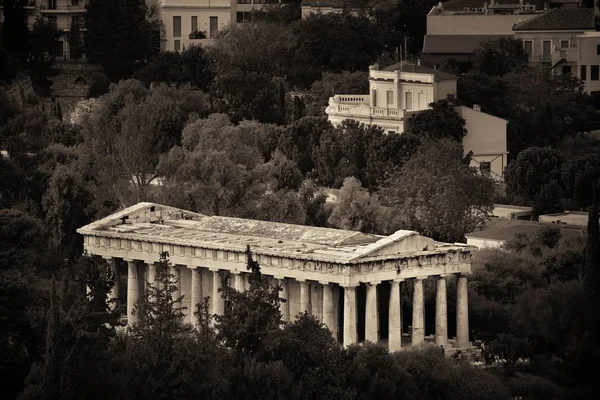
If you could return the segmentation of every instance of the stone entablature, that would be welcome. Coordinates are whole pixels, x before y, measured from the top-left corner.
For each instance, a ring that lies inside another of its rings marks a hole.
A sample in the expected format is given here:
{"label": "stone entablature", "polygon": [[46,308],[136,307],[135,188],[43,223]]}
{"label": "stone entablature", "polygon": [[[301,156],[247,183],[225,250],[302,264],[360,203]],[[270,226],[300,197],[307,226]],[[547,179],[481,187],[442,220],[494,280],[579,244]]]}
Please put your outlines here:
{"label": "stone entablature", "polygon": [[[442,345],[448,344],[446,286],[447,277],[456,276],[458,281],[456,343],[460,346],[468,346],[468,296],[466,280],[471,271],[471,247],[440,243],[411,231],[399,231],[387,237],[351,231],[204,215],[151,203],[140,203],[77,230],[84,236],[84,247],[89,254],[107,259],[116,277],[127,269],[126,296],[121,293],[121,279],[116,279],[110,298],[116,301],[126,298],[128,322],[136,322],[135,306],[143,295],[146,282],[153,282],[161,252],[168,252],[172,272],[179,282],[176,296],[183,296],[182,305],[190,311],[207,296],[212,314],[223,314],[225,305],[219,291],[225,275],[230,275],[229,283],[241,292],[248,288],[245,251],[249,244],[263,274],[283,288],[281,310],[285,322],[301,312],[308,312],[327,325],[334,336],[347,346],[358,341],[358,292],[366,288],[364,338],[375,343],[386,336],[391,351],[400,350],[402,332],[401,283],[410,279],[414,280],[412,344],[421,344],[425,340],[423,279],[437,279],[435,344]],[[389,301],[388,332],[380,332],[379,310],[380,303]],[[186,321],[195,323],[191,313],[187,312]]]}

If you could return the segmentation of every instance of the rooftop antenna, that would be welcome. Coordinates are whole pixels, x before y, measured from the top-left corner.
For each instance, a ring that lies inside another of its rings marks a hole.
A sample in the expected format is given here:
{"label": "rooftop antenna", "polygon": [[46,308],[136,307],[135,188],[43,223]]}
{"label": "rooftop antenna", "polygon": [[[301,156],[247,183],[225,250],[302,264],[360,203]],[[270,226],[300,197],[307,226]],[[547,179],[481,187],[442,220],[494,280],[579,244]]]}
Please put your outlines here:
{"label": "rooftop antenna", "polygon": [[402,73],[403,69],[403,63],[402,54],[402,50],[401,48],[400,55],[400,70]]}

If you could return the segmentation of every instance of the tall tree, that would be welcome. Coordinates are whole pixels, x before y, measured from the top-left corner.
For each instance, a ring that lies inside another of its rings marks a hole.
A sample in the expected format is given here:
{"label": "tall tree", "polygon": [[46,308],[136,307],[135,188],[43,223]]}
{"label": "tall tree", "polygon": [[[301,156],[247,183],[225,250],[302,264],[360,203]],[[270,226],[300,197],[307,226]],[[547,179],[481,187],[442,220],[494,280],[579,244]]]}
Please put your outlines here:
{"label": "tall tree", "polygon": [[397,172],[390,175],[381,187],[384,203],[394,208],[397,215],[401,217],[399,223],[407,229],[414,229],[437,240],[450,242],[464,241],[464,234],[474,229],[477,224],[484,221],[491,210],[493,203],[494,184],[490,179],[476,173],[462,162],[462,146],[448,139],[443,139],[435,143],[428,144],[421,147],[419,152]]}
{"label": "tall tree", "polygon": [[556,203],[560,203],[561,195],[560,191],[561,173],[563,158],[560,151],[554,149],[531,147],[521,152],[515,161],[511,162],[506,169],[505,177],[507,188],[507,194],[514,202],[525,205],[532,205],[536,207],[536,213],[540,213],[562,211],[556,208]]}
{"label": "tall tree", "polygon": [[510,72],[514,72],[518,70],[527,67],[528,60],[528,56],[520,39],[508,38],[502,38],[495,40],[489,40],[480,44],[480,46],[475,52],[473,56],[473,62],[475,70],[490,76],[503,76]]}
{"label": "tall tree", "polygon": [[159,50],[159,45],[156,41],[156,33],[159,28],[159,24],[153,14],[153,8],[148,8],[144,0],[89,0],[87,7],[87,11],[85,15],[85,26],[88,31],[85,43],[85,50],[89,61],[103,66],[106,74],[113,80],[117,80],[129,77],[135,70],[144,66]]}
{"label": "tall tree", "polygon": [[34,24],[29,37],[29,65],[33,82],[38,86],[35,88],[45,94],[49,93],[51,83],[48,79],[52,65],[56,56],[62,56],[62,51],[59,40],[61,33],[54,22],[38,17]]}
{"label": "tall tree", "polygon": [[272,285],[266,277],[262,275],[259,263],[254,259],[249,245],[246,250],[246,268],[250,273],[249,277],[250,289],[244,292],[240,292],[232,288],[226,279],[219,290],[227,306],[222,316],[216,316],[216,328],[218,332],[217,337],[223,340],[226,345],[234,350],[240,355],[254,356],[261,352],[265,352],[265,341],[272,332],[279,329],[281,322],[281,313],[278,306],[282,300],[278,297],[281,287]]}
{"label": "tall tree", "polygon": [[418,113],[410,118],[408,121],[406,132],[422,138],[436,140],[444,138],[449,138],[461,143],[464,137],[467,133],[465,126],[467,122],[456,112],[457,101],[454,96],[449,95],[447,99],[439,100],[430,104],[431,108]]}
{"label": "tall tree", "polygon": [[29,30],[26,24],[27,18],[27,13],[25,7],[28,0],[7,0],[3,2],[3,10],[4,20],[2,26],[2,46],[14,57],[19,59],[24,63],[28,54],[28,40]]}

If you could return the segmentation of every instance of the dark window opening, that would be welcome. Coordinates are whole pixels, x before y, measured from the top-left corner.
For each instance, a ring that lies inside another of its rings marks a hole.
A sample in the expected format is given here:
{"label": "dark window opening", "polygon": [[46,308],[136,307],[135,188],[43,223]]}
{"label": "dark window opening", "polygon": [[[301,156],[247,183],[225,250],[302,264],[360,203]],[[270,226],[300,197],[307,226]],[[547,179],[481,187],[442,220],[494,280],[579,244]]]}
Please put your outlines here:
{"label": "dark window opening", "polygon": [[591,80],[594,81],[598,81],[599,79],[600,73],[599,66],[597,65],[592,65],[591,68]]}
{"label": "dark window opening", "polygon": [[584,81],[587,79],[587,70],[586,65],[581,65],[580,74],[580,79]]}

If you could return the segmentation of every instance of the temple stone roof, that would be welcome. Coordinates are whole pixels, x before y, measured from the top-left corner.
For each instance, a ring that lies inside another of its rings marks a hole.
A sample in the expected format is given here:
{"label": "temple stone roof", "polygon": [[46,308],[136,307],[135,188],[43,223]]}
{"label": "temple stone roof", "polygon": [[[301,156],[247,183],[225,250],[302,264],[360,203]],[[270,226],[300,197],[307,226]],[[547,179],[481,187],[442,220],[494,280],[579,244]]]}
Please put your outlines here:
{"label": "temple stone roof", "polygon": [[389,236],[374,235],[353,231],[217,216],[210,216],[152,203],[139,203],[81,228],[77,231],[82,235],[108,237],[222,250],[243,251],[249,244],[255,253],[274,254],[296,258],[307,258],[328,261],[347,262],[365,258],[381,257],[388,258],[402,254],[425,252],[445,252],[452,248],[460,249],[464,246],[436,242],[413,231],[401,230]]}

